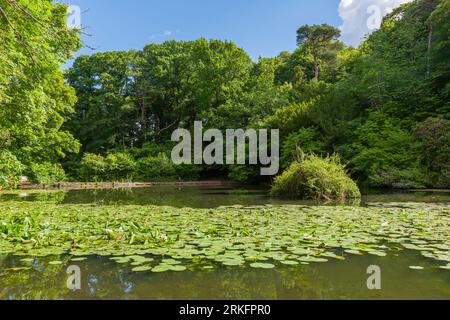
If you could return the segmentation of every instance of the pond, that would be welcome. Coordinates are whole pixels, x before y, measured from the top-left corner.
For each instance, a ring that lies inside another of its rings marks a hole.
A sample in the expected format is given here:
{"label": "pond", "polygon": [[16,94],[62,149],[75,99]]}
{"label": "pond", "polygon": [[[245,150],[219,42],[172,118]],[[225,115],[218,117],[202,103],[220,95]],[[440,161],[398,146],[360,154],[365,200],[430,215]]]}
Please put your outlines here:
{"label": "pond", "polygon": [[[285,200],[269,197],[267,189],[261,188],[240,188],[218,187],[214,188],[208,187],[187,187],[183,188],[175,187],[155,187],[153,188],[116,189],[95,189],[91,190],[51,191],[29,191],[0,193],[0,202],[11,201],[54,201],[64,204],[90,204],[113,205],[144,205],[200,208],[215,208],[221,206],[243,205],[244,206],[265,205],[269,204],[276,205],[292,204],[297,205],[327,205],[332,206],[336,204],[313,201]],[[413,202],[450,204],[450,191],[431,191],[401,192],[372,191],[365,193],[360,204],[364,206],[370,203],[404,203]]]}
{"label": "pond", "polygon": [[[270,199],[264,189],[190,188],[143,188],[126,190],[97,190],[42,192],[20,192],[0,194],[0,299],[450,299],[450,192],[433,192],[378,193],[366,195],[359,205],[347,206],[311,202]],[[67,283],[69,265],[80,269],[80,290],[68,290]],[[367,285],[370,266],[379,266],[381,290],[369,290]]]}

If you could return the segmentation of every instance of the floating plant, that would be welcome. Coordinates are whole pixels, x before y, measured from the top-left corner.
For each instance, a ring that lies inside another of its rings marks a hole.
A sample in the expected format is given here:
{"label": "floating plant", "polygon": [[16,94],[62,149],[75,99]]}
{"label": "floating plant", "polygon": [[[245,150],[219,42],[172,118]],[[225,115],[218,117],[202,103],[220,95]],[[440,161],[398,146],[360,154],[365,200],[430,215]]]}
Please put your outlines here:
{"label": "floating plant", "polygon": [[[200,209],[144,206],[115,206],[63,205],[47,202],[13,202],[4,202],[0,210],[0,252],[24,257],[21,262],[31,263],[33,258],[68,254],[70,261],[83,261],[89,256],[105,256],[119,264],[129,265],[136,272],[148,271],[159,272],[192,270],[198,267],[204,270],[227,267],[273,268],[277,266],[293,266],[314,263],[325,263],[330,260],[342,260],[353,255],[371,255],[382,257],[403,250],[417,250],[426,258],[445,263],[450,263],[450,207],[443,205],[422,206],[418,205],[355,207],[317,207],[297,206],[223,207],[215,209]],[[62,261],[51,261],[50,265],[62,264]],[[443,264],[442,269],[450,269]]]}

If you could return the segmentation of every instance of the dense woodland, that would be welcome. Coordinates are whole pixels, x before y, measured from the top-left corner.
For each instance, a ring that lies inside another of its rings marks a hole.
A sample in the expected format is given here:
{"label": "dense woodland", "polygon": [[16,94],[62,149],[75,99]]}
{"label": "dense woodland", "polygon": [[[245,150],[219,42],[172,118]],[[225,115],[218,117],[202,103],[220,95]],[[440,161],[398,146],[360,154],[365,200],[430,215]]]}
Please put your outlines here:
{"label": "dense woodland", "polygon": [[328,25],[300,26],[297,32],[298,49],[293,52],[282,52],[276,57],[252,61],[246,52],[232,42],[202,39],[187,42],[171,41],[160,44],[150,44],[141,50],[125,52],[106,52],[80,56],[69,70],[63,71],[61,66],[81,47],[80,30],[69,30],[66,24],[66,6],[47,0],[0,0],[0,187],[14,187],[23,174],[35,182],[132,180],[147,181],[166,179],[186,180],[220,176],[243,182],[261,182],[258,166],[174,166],[169,157],[174,143],[170,141],[173,130],[180,127],[191,129],[195,120],[203,121],[205,128],[268,128],[281,129],[281,166],[286,170],[301,152],[324,157],[335,154],[345,163],[350,174],[361,186],[397,188],[450,188],[450,0],[420,0],[401,6],[386,17],[380,30],[373,33],[357,48],[348,47],[339,41],[341,31]]}

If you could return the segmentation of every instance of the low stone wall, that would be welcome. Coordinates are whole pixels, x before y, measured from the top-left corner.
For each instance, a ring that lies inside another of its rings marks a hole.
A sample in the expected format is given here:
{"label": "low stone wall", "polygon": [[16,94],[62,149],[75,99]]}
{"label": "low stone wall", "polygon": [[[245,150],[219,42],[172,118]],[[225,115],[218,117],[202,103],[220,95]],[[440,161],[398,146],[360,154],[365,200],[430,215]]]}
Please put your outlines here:
{"label": "low stone wall", "polygon": [[164,186],[171,187],[223,187],[234,186],[237,184],[231,181],[213,180],[215,181],[202,181],[180,182],[147,182],[143,183],[127,182],[108,182],[104,183],[100,182],[96,183],[95,182],[77,183],[63,183],[41,184],[20,185],[20,189],[25,190],[41,190],[52,189],[73,190],[96,189],[142,188],[145,187],[160,187]]}

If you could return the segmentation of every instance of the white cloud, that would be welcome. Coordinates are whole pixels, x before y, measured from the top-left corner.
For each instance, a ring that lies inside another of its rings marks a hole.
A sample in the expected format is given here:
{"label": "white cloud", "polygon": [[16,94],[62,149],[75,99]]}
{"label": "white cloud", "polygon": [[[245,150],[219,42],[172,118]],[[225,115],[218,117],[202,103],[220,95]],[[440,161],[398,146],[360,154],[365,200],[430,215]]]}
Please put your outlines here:
{"label": "white cloud", "polygon": [[402,4],[413,1],[414,0],[341,0],[339,7],[339,13],[343,21],[343,23],[340,28],[342,33],[342,40],[347,44],[355,46],[358,46],[364,37],[380,27],[383,17]]}
{"label": "white cloud", "polygon": [[150,36],[151,39],[164,38],[165,38],[169,37],[173,35],[173,32],[169,30],[167,30],[161,33],[157,34],[155,34]]}

